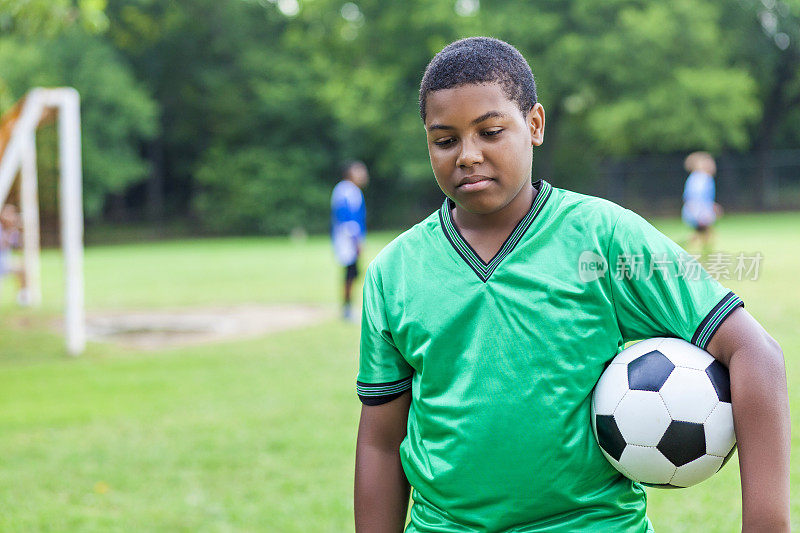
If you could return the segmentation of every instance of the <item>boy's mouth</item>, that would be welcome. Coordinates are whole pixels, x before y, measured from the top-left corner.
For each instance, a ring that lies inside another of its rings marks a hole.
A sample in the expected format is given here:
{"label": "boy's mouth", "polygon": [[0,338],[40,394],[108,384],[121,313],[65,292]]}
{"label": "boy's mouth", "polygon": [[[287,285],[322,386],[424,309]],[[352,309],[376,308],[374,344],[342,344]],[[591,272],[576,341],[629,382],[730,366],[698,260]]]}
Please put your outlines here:
{"label": "boy's mouth", "polygon": [[472,175],[461,179],[456,187],[458,189],[462,191],[469,192],[485,189],[494,179],[480,175]]}

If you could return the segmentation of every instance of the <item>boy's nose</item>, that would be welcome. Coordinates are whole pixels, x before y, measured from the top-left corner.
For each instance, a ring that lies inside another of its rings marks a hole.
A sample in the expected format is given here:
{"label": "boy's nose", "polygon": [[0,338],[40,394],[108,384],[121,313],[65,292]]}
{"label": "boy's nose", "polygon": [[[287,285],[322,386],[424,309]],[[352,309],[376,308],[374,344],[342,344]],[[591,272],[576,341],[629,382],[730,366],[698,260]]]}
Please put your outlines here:
{"label": "boy's nose", "polygon": [[474,143],[464,140],[461,145],[461,149],[457,158],[456,165],[461,168],[467,168],[483,162],[482,152]]}

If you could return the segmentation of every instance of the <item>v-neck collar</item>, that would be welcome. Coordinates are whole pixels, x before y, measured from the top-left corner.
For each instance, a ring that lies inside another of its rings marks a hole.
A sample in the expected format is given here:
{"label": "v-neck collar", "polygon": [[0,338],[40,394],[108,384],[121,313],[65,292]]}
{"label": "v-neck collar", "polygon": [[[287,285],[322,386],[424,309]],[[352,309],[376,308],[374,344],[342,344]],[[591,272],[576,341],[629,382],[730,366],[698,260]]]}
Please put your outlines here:
{"label": "v-neck collar", "polygon": [[453,221],[451,216],[452,200],[446,197],[442,206],[439,211],[440,221],[444,234],[455,250],[484,283],[488,280],[501,262],[516,246],[541,210],[549,197],[553,187],[545,180],[540,180],[537,193],[528,212],[517,224],[493,258],[486,263],[463,237]]}

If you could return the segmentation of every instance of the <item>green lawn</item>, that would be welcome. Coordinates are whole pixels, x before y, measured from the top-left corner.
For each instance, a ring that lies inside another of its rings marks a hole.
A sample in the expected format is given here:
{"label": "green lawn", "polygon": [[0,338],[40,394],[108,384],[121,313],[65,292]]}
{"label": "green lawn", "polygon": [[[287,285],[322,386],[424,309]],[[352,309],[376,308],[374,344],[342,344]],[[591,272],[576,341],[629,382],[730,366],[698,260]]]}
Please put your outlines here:
{"label": "green lawn", "polygon": [[[103,344],[91,344],[83,358],[66,358],[61,337],[49,330],[61,304],[60,256],[49,250],[42,258],[46,304],[41,311],[18,311],[12,304],[8,282],[0,293],[0,503],[0,531],[218,531],[339,532],[352,530],[352,473],[355,432],[359,407],[353,388],[357,364],[358,326],[334,321],[257,339],[156,352],[137,352]],[[297,302],[335,306],[340,275],[324,237],[302,241],[251,238],[200,240],[88,248],[86,255],[86,298],[89,309],[140,309],[240,303]],[[718,227],[718,248],[733,253],[763,253],[762,274],[758,281],[725,281],[747,302],[747,307],[781,343],[786,355],[795,428],[797,422],[800,340],[796,250],[800,249],[800,214],[727,216]],[[730,532],[738,529],[740,511],[737,463],[733,460],[720,474],[696,487],[677,491],[651,490],[649,514],[658,532]],[[375,233],[368,242],[367,256],[373,256],[393,235]],[[678,221],[666,220],[656,224],[677,240],[686,236]],[[800,460],[793,460],[792,486],[800,486]],[[794,503],[793,521],[800,526],[800,504]]]}

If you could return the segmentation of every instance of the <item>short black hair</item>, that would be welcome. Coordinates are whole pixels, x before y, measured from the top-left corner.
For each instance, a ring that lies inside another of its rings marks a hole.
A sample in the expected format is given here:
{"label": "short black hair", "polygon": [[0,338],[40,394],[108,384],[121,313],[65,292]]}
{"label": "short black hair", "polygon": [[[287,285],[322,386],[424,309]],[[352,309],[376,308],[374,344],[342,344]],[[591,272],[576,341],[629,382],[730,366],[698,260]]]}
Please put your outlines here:
{"label": "short black hair", "polygon": [[537,102],[536,84],[530,66],[519,51],[511,45],[501,40],[488,37],[470,37],[453,42],[437,53],[427,66],[421,82],[419,96],[419,109],[422,120],[426,120],[426,99],[429,92],[457,87],[468,84],[474,84],[496,82],[500,84],[508,98],[516,103],[525,116]]}

